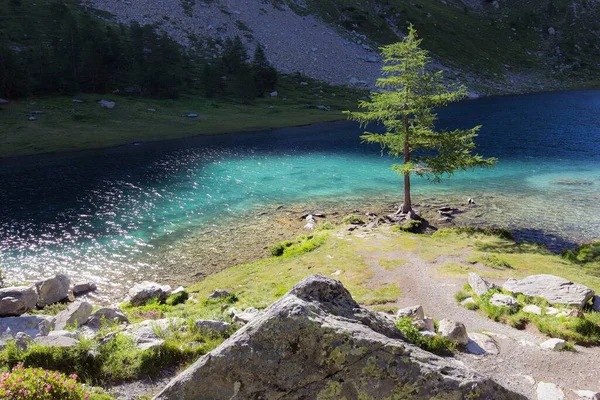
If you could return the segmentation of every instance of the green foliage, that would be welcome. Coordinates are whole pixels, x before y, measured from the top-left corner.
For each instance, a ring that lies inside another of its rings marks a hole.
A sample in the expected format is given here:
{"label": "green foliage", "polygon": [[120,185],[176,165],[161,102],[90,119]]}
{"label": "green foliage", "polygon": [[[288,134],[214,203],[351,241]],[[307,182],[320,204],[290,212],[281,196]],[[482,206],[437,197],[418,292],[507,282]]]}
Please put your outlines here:
{"label": "green foliage", "polygon": [[443,82],[442,70],[434,73],[427,68],[431,61],[426,50],[420,47],[422,41],[418,38],[415,30],[411,25],[405,38],[400,42],[381,47],[384,64],[382,68],[383,77],[377,80],[376,85],[381,91],[371,93],[370,100],[358,102],[362,112],[345,112],[347,116],[365,126],[371,122],[385,126],[385,133],[377,133],[365,132],[361,139],[368,143],[379,144],[390,156],[403,159],[403,164],[395,164],[391,168],[405,178],[405,195],[404,212],[411,210],[410,193],[410,174],[425,176],[436,182],[444,175],[451,175],[457,170],[465,170],[477,167],[488,167],[494,165],[497,160],[490,158],[485,158],[473,153],[475,146],[474,140],[480,127],[465,130],[459,129],[451,131],[435,132],[437,117],[433,110],[466,97],[466,89],[458,86],[448,86]]}
{"label": "green foliage", "polygon": [[345,216],[342,220],[342,224],[351,225],[364,225],[365,221],[363,217],[359,215],[355,214],[350,214]]}
{"label": "green foliage", "polygon": [[600,344],[600,327],[596,322],[589,319],[587,316],[583,318],[570,317],[570,318],[565,317],[545,316],[536,316],[533,321],[539,331],[549,336],[583,344]]}
{"label": "green foliage", "polygon": [[460,226],[462,227],[443,228],[438,230],[433,234],[439,236],[453,234],[460,235],[473,236],[478,235],[499,237],[499,238],[507,240],[514,240],[512,233],[508,230],[500,228],[486,227],[480,227]]}
{"label": "green foliage", "polygon": [[573,263],[582,264],[590,263],[595,262],[600,262],[600,241],[583,244],[572,250],[565,250],[563,253],[563,258]]}
{"label": "green foliage", "polygon": [[491,268],[500,270],[513,269],[512,265],[500,257],[494,254],[482,254],[482,255],[471,257],[468,261],[472,263],[476,263],[479,262]]}
{"label": "green foliage", "polygon": [[408,317],[404,317],[397,320],[396,323],[397,328],[401,331],[408,341],[425,350],[440,355],[447,355],[452,353],[456,349],[456,345],[440,335],[429,337],[422,336],[418,328],[412,325],[412,319]]}
{"label": "green foliage", "polygon": [[176,305],[185,303],[189,298],[189,294],[186,290],[170,295],[167,299],[165,303],[170,306],[174,306]]}
{"label": "green foliage", "polygon": [[203,301],[203,306],[216,305],[214,304],[227,305],[235,304],[239,300],[236,294],[232,293],[227,296],[221,297],[220,297],[213,299],[208,298],[204,300]]}
{"label": "green foliage", "polygon": [[261,97],[274,90],[277,84],[278,76],[277,72],[273,66],[268,61],[263,48],[260,44],[257,44],[251,66],[256,89],[257,96]]}
{"label": "green foliage", "polygon": [[461,290],[454,295],[455,300],[460,303],[461,302],[467,298],[471,297],[471,294],[465,291]]}
{"label": "green foliage", "polygon": [[401,232],[416,233],[422,225],[422,220],[411,219],[405,222],[405,223],[394,226],[393,230],[397,232]]}
{"label": "green foliage", "polygon": [[312,235],[302,235],[293,240],[284,241],[274,245],[270,248],[270,252],[273,257],[285,257],[310,252],[319,247],[324,241],[328,234],[326,230],[324,231],[319,231]]}
{"label": "green foliage", "polygon": [[50,400],[110,400],[114,398],[98,389],[84,386],[79,382],[77,374],[72,374],[68,376],[59,372],[52,371],[36,368],[25,368],[22,364],[18,364],[13,367],[11,371],[0,376],[0,398],[7,400],[45,399]]}

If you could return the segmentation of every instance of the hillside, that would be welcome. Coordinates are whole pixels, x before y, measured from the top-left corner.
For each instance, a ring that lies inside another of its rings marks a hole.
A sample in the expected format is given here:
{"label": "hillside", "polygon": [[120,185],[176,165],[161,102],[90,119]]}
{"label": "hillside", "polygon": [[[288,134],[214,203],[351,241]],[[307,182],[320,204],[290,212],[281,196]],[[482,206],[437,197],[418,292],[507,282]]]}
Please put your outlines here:
{"label": "hillside", "polygon": [[311,77],[337,84],[364,84],[373,82],[380,69],[377,46],[399,40],[409,23],[413,23],[424,39],[423,43],[447,73],[447,78],[467,84],[472,91],[480,93],[504,93],[595,86],[600,74],[600,3],[593,0],[574,1],[566,0],[519,1],[515,0],[415,0],[411,2],[400,0],[273,0],[258,2],[243,0],[176,0],[168,2],[157,0],[122,1],[118,0],[91,0],[87,5],[105,11],[121,22],[137,21],[144,24],[157,24],[180,43],[202,49],[208,54],[216,54],[227,37],[239,35],[250,45],[259,42],[265,46],[269,58],[280,72],[289,73],[298,71]]}

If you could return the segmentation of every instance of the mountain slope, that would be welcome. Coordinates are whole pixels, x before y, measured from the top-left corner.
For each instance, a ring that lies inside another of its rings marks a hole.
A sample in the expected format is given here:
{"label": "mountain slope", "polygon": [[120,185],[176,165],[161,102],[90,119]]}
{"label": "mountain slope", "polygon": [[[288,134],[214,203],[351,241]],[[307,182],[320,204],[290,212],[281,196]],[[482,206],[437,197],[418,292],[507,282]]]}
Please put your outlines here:
{"label": "mountain slope", "polygon": [[90,0],[90,5],[114,15],[114,20],[157,24],[180,43],[201,48],[210,55],[218,53],[222,40],[240,34],[249,45],[257,41],[266,47],[268,57],[281,72],[297,72],[339,85],[359,81],[373,82],[378,75],[380,65],[376,49],[380,45],[399,40],[409,23],[414,24],[440,67],[446,69],[448,77],[465,83],[474,91],[486,93],[501,93],[561,88],[596,86],[600,73],[600,3],[596,0],[498,0],[491,2],[479,0],[264,0],[260,2],[245,0],[175,0],[167,2],[159,0]]}

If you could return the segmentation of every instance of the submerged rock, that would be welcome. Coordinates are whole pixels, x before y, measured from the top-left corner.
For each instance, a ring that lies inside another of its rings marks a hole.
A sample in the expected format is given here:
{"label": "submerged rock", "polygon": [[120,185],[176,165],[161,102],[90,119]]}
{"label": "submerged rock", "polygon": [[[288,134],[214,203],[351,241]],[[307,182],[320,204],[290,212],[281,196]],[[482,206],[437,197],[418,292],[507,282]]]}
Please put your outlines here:
{"label": "submerged rock", "polygon": [[173,380],[155,399],[159,400],[224,399],[284,399],[395,398],[428,399],[433,397],[507,400],[525,399],[521,395],[511,392],[453,360],[441,358],[407,343],[391,321],[358,305],[339,281],[319,276],[311,276],[297,285],[286,295],[210,353],[204,356],[188,369]]}
{"label": "submerged rock", "polygon": [[593,290],[583,285],[575,283],[563,278],[557,276],[546,274],[540,274],[527,277],[521,280],[509,279],[503,286],[504,289],[514,293],[520,293],[532,297],[542,297],[552,304],[562,304],[572,306],[576,306],[581,309],[595,294]]}

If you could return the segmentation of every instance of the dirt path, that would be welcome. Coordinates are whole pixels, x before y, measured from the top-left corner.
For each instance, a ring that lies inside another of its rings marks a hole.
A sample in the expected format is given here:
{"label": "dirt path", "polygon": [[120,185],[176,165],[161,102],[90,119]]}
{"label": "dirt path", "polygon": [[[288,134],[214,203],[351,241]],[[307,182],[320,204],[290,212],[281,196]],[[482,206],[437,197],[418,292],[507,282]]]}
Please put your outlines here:
{"label": "dirt path", "polygon": [[[499,348],[499,355],[475,355],[460,353],[455,357],[466,365],[511,389],[522,393],[533,399],[537,399],[536,390],[537,382],[551,382],[560,386],[568,399],[579,399],[572,390],[600,390],[600,347],[587,348],[576,345],[577,352],[556,352],[542,349],[536,346],[549,338],[539,333],[515,329],[507,325],[495,322],[478,313],[459,306],[453,297],[462,287],[467,279],[443,278],[437,274],[437,267],[448,260],[441,258],[432,263],[424,261],[413,253],[399,250],[371,254],[365,258],[375,274],[373,281],[397,282],[402,290],[402,295],[395,304],[401,308],[419,304],[423,307],[425,314],[437,320],[447,318],[464,323],[469,332],[480,332],[492,333]],[[394,269],[383,269],[378,262],[381,257],[387,260],[407,260],[404,264]]]}

